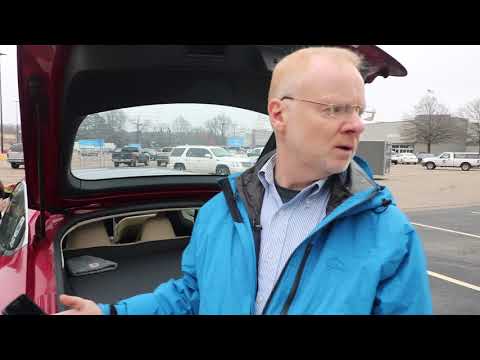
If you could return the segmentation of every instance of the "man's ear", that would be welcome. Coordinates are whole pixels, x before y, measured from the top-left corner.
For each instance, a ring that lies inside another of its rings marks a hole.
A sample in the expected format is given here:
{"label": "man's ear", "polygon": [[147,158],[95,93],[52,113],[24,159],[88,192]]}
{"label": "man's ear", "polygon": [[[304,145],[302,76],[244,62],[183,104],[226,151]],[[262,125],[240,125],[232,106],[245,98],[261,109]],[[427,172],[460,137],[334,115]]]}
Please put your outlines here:
{"label": "man's ear", "polygon": [[278,99],[274,98],[269,101],[268,106],[268,112],[271,124],[273,129],[277,132],[282,133],[285,128],[285,107],[283,102]]}

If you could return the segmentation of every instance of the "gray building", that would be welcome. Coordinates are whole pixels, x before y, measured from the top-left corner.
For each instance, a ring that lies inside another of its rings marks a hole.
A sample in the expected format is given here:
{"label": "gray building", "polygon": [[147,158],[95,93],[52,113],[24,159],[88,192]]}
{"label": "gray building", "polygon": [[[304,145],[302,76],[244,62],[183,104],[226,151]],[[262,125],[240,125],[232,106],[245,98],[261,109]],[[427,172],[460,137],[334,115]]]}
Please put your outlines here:
{"label": "gray building", "polygon": [[[414,153],[423,152],[427,152],[427,144],[418,142],[413,138],[408,138],[402,135],[405,126],[412,126],[412,121],[397,121],[395,122],[380,122],[366,123],[365,130],[361,137],[361,141],[386,141],[392,143],[392,150],[400,153],[405,152],[410,152]],[[478,151],[478,147],[474,145],[467,145],[467,134],[469,123],[467,119],[449,116],[450,115],[437,115],[441,121],[447,121],[452,125],[456,126],[458,130],[458,135],[456,140],[443,143],[431,144],[431,152],[435,154],[439,154],[445,151],[455,151],[464,152],[462,151],[474,152]],[[414,120],[422,120],[426,116],[417,116]]]}

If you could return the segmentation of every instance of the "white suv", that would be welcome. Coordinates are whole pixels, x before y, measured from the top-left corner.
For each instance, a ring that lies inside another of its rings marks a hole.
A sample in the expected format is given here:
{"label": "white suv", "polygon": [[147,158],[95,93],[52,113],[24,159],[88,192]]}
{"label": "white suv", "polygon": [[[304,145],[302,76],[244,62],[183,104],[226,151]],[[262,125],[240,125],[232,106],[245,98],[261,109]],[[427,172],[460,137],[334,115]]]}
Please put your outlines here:
{"label": "white suv", "polygon": [[218,146],[202,146],[187,145],[174,147],[170,155],[168,167],[177,170],[184,170],[196,173],[223,175],[228,175],[234,173],[242,172],[254,165],[253,161],[247,157],[237,157],[232,154],[223,148]]}

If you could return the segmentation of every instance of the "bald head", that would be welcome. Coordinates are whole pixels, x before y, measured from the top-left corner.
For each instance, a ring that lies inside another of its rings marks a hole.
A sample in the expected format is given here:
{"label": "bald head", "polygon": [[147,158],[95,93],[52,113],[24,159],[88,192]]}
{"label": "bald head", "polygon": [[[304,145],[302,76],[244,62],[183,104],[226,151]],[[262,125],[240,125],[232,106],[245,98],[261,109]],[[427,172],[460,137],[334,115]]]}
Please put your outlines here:
{"label": "bald head", "polygon": [[278,98],[297,91],[301,85],[307,81],[310,73],[320,67],[327,74],[330,69],[348,66],[352,66],[359,70],[362,65],[362,61],[360,57],[352,51],[343,48],[327,47],[312,47],[299,50],[292,53],[281,60],[274,69],[272,76],[268,98],[269,102],[273,98]]}

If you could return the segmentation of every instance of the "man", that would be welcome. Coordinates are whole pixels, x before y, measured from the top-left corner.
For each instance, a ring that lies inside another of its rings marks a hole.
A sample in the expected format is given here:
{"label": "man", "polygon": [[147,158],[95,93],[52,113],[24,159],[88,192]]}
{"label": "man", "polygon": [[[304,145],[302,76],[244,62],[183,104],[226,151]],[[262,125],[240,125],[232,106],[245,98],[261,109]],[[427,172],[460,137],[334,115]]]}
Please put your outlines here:
{"label": "man", "polygon": [[233,175],[221,182],[223,191],[202,207],[197,218],[190,242],[183,255],[182,264],[183,277],[160,285],[153,293],[140,295],[121,301],[114,305],[96,304],[88,300],[63,295],[60,299],[63,304],[72,308],[62,314],[431,314],[432,308],[425,259],[421,243],[409,221],[395,205],[389,191],[375,183],[365,162],[358,158],[353,159],[364,126],[360,117],[365,105],[364,82],[360,73],[361,59],[349,50],[337,48],[309,48],[300,50],[284,58],[273,71],[268,100],[268,111],[278,150],[262,158],[256,166],[239,176]]}

